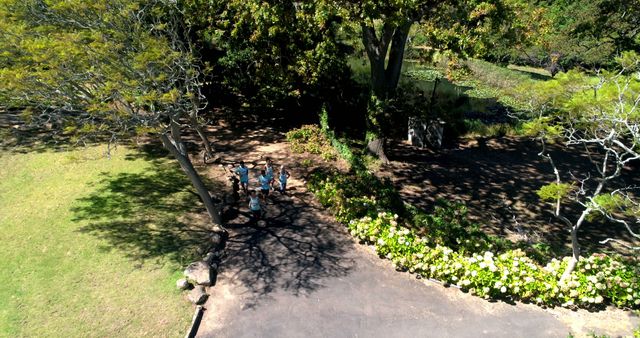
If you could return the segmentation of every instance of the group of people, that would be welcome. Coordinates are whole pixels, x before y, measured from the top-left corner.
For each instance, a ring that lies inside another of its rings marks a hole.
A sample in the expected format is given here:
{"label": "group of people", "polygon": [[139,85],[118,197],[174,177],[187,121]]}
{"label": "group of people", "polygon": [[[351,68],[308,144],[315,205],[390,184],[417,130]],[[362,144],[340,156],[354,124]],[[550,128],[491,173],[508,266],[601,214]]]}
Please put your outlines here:
{"label": "group of people", "polygon": [[[246,196],[248,196],[250,210],[254,220],[258,220],[262,218],[263,213],[261,199],[266,203],[271,190],[277,190],[282,194],[286,194],[287,182],[291,174],[286,170],[284,165],[281,166],[276,176],[274,169],[274,165],[271,159],[267,157],[264,167],[257,178],[259,186],[259,189],[251,189],[249,185],[249,176],[250,169],[245,165],[244,161],[240,161],[239,165],[235,169],[234,173],[238,176],[241,188]],[[276,179],[278,183],[276,186]],[[258,196],[258,190],[260,193]]]}

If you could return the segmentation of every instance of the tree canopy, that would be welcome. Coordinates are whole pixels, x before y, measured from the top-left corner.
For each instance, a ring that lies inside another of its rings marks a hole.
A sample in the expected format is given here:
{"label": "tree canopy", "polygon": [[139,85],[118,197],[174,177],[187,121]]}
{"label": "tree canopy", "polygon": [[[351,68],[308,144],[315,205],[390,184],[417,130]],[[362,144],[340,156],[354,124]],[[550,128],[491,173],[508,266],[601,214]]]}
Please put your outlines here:
{"label": "tree canopy", "polygon": [[0,93],[12,107],[23,110],[23,117],[32,124],[52,123],[54,128],[80,139],[107,135],[110,142],[139,133],[151,133],[160,137],[165,145],[178,160],[191,179],[215,223],[220,223],[209,193],[191,164],[181,140],[181,126],[186,123],[197,129],[196,115],[207,103],[201,92],[205,71],[194,52],[178,8],[170,2],[158,1],[31,1],[4,1],[0,7],[0,26],[4,32],[0,40],[1,60],[0,80],[3,84]]}

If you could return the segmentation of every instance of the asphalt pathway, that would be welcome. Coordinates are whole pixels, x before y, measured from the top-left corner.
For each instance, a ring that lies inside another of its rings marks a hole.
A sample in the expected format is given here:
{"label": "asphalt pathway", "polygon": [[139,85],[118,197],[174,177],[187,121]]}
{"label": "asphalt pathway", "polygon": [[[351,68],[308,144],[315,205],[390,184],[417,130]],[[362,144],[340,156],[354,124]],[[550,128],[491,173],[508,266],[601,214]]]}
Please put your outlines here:
{"label": "asphalt pathway", "polygon": [[212,290],[198,336],[203,337],[507,337],[566,337],[570,330],[551,314],[532,305],[493,303],[465,294],[454,288],[449,289],[429,281],[418,280],[412,274],[396,272],[388,262],[377,257],[371,248],[355,243],[342,225],[337,224],[313,201],[308,193],[296,190],[292,196],[279,196],[267,206],[268,220],[265,226],[251,225],[243,208],[228,224],[231,236],[216,286]]}

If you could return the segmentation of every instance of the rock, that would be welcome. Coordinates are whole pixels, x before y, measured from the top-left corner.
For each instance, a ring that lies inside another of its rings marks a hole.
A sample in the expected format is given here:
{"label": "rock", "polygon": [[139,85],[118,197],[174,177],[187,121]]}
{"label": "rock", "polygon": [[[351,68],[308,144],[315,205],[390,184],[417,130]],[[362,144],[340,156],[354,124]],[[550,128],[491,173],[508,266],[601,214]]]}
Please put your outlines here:
{"label": "rock", "polygon": [[190,292],[188,296],[189,301],[193,303],[198,305],[202,304],[207,300],[208,296],[206,292],[204,287],[200,285],[199,285],[190,291]]}
{"label": "rock", "polygon": [[189,289],[192,285],[185,279],[178,279],[176,283],[177,288],[183,290]]}
{"label": "rock", "polygon": [[203,261],[199,261],[190,264],[185,270],[184,274],[187,279],[195,282],[196,284],[208,286],[212,284],[211,268],[207,262]]}

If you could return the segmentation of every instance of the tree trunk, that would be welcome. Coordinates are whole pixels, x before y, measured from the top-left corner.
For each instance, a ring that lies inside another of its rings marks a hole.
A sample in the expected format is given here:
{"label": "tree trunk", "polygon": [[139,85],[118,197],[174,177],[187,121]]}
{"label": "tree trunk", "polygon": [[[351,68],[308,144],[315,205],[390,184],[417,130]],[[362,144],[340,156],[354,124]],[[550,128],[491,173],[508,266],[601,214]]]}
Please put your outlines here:
{"label": "tree trunk", "polygon": [[[396,26],[386,22],[382,28],[380,37],[377,37],[375,29],[372,25],[361,23],[363,42],[370,64],[371,90],[376,100],[387,100],[395,93],[400,79],[404,53],[407,37],[413,21],[407,20]],[[382,129],[379,122],[384,112],[379,109],[370,106],[367,116],[367,122],[368,134],[372,136],[368,138],[368,150],[377,156],[385,164],[389,162],[384,149],[385,141]],[[389,57],[387,62],[387,53],[389,53]]]}
{"label": "tree trunk", "polygon": [[166,134],[161,134],[160,137],[162,142],[165,147],[177,160],[201,198],[210,217],[215,226],[214,231],[224,231],[222,224],[220,213],[220,208],[214,204],[210,194],[199,175],[193,166],[186,152],[179,151],[185,146],[182,146],[173,138]]}
{"label": "tree trunk", "polygon": [[385,89],[388,95],[392,95],[396,90],[399,83],[407,38],[412,24],[412,21],[406,21],[398,26],[394,32],[389,54],[388,63],[385,73],[386,87]]}
{"label": "tree trunk", "polygon": [[370,141],[369,141],[367,146],[369,151],[377,156],[384,164],[388,164],[389,162],[384,150],[384,144],[385,140],[382,138],[376,138]]}
{"label": "tree trunk", "polygon": [[214,159],[214,152],[215,152],[204,131],[200,125],[194,112],[189,115],[191,125],[196,131],[202,141],[205,152],[205,157],[204,162],[207,163],[207,159]]}
{"label": "tree trunk", "polygon": [[572,253],[572,257],[560,280],[562,281],[569,277],[575,268],[579,260],[580,254],[580,249],[578,239],[578,232],[581,225],[585,220],[587,215],[591,212],[591,208],[586,208],[582,213],[576,224],[572,227],[571,232]]}

